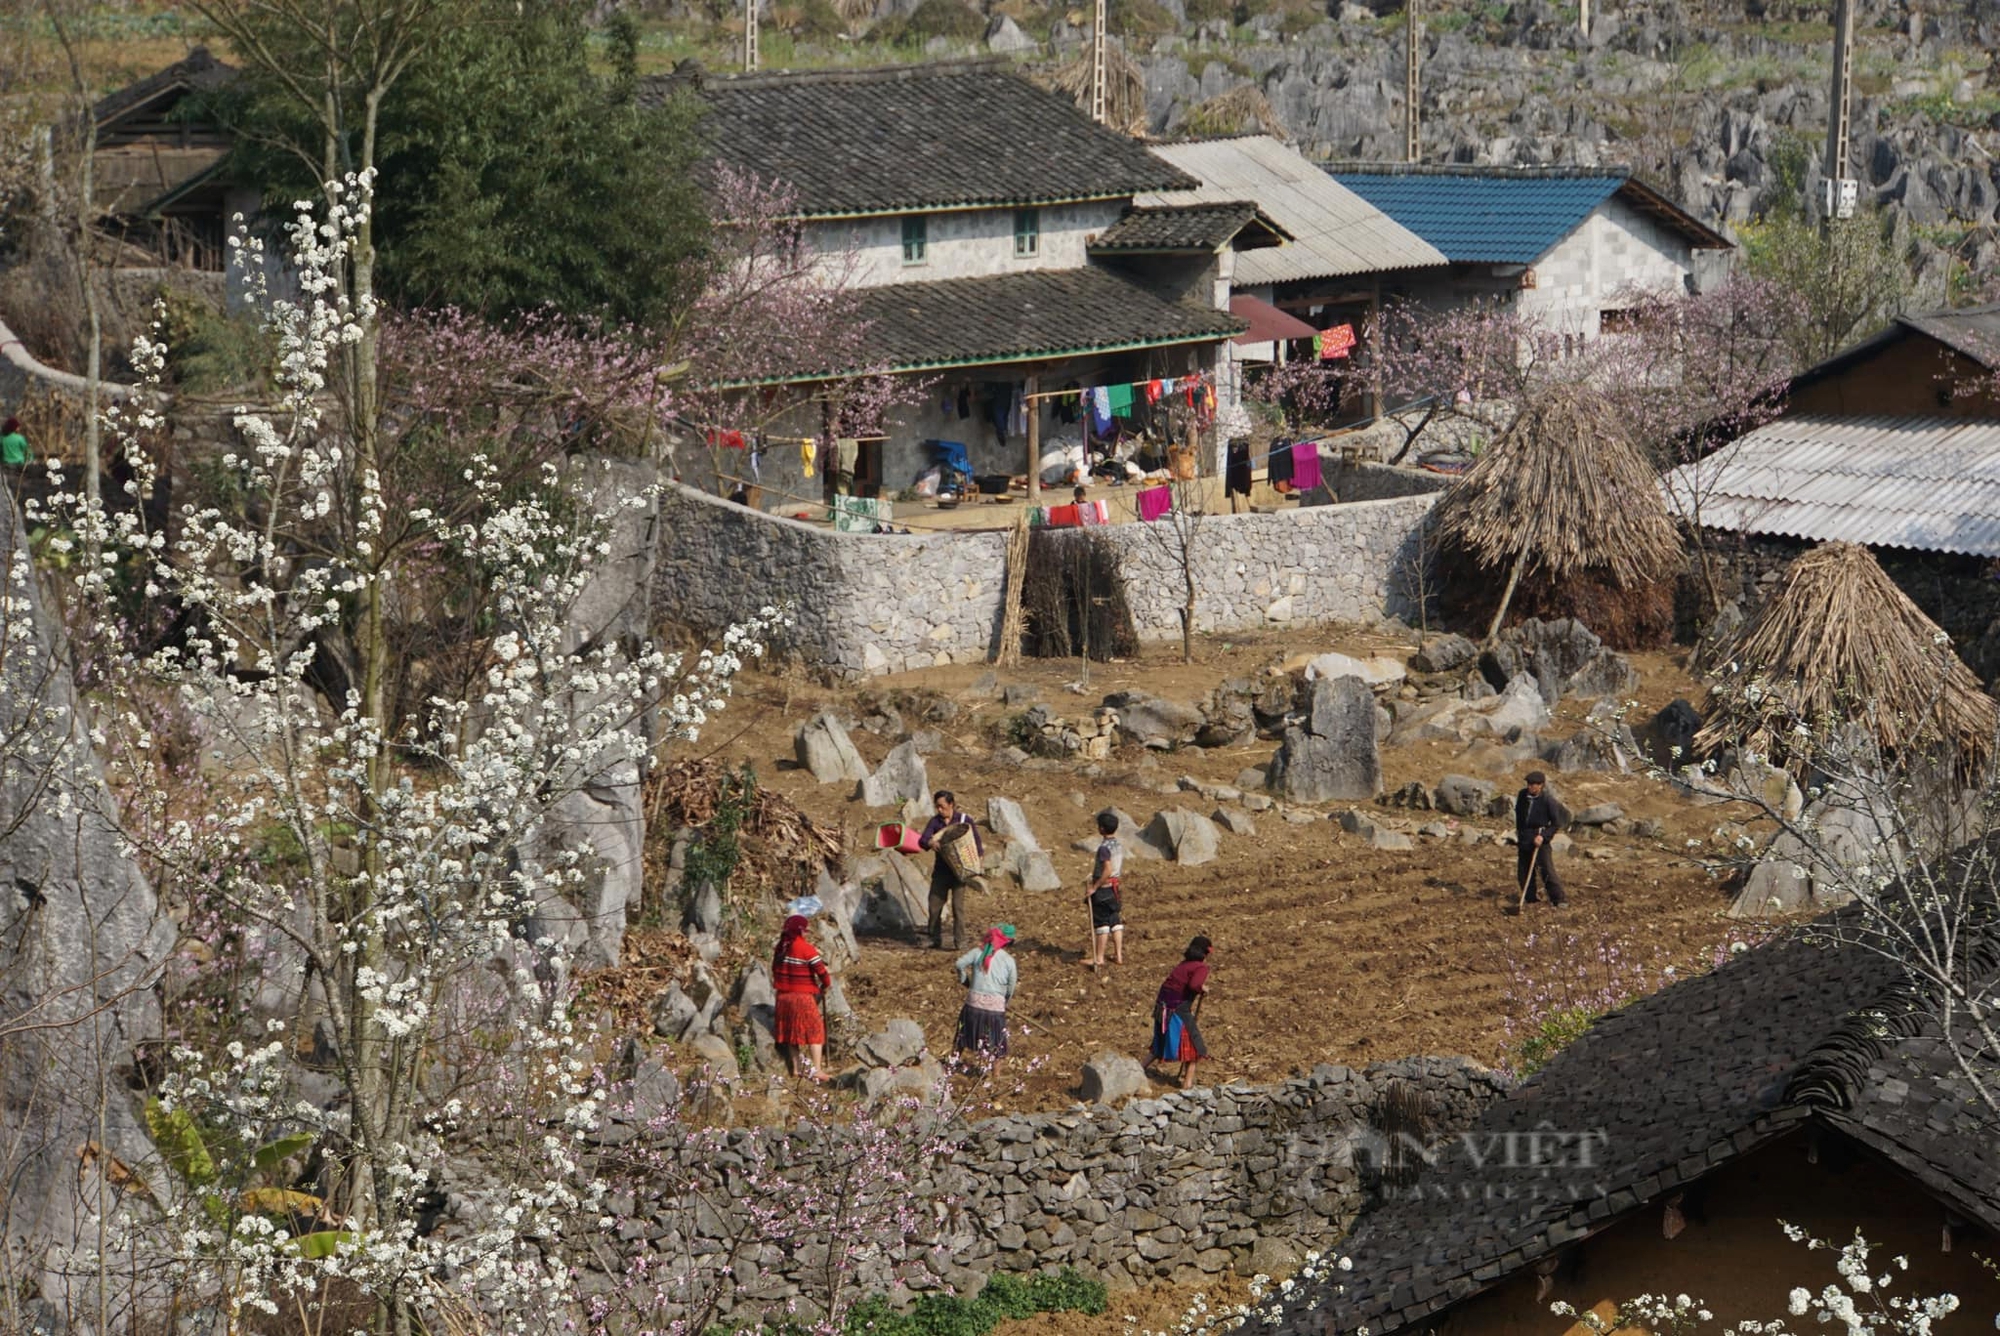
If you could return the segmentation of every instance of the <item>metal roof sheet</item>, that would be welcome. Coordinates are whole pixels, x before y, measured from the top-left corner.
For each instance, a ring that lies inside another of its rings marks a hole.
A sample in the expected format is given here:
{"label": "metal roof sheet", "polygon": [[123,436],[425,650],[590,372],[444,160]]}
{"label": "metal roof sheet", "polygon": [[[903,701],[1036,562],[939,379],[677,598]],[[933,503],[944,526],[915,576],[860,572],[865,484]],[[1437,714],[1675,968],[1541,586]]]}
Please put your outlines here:
{"label": "metal roof sheet", "polygon": [[1173,205],[1193,202],[1252,201],[1295,238],[1283,246],[1239,254],[1234,261],[1234,282],[1238,287],[1444,265],[1446,256],[1423,238],[1339,183],[1293,148],[1270,136],[1241,137],[1152,146],[1155,154],[1202,183],[1197,189],[1140,196],[1139,205]]}
{"label": "metal roof sheet", "polygon": [[1335,179],[1431,243],[1453,262],[1533,264],[1565,237],[1626,182],[1626,174],[1555,176],[1383,173],[1340,170]]}
{"label": "metal roof sheet", "polygon": [[1703,460],[1669,472],[1662,481],[1670,503],[1683,516],[1709,528],[1822,541],[1844,540],[1868,545],[2000,557],[2000,421],[1935,417],[1845,417],[1805,415],[1771,422]]}

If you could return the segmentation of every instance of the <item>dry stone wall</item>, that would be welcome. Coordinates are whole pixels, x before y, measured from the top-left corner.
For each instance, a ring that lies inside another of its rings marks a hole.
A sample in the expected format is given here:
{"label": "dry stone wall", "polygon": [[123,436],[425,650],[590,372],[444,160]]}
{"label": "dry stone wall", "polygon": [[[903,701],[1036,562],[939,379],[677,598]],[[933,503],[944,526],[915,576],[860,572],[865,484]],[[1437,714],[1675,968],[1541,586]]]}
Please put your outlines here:
{"label": "dry stone wall", "polygon": [[[1077,1268],[1119,1289],[1161,1280],[1192,1285],[1226,1272],[1288,1272],[1306,1252],[1341,1238],[1374,1186],[1383,1140],[1379,1115],[1385,1091],[1397,1081],[1424,1093],[1431,1109],[1428,1137],[1447,1138],[1471,1125],[1488,1102],[1506,1090],[1505,1078],[1466,1060],[1417,1058],[1356,1070],[1332,1065],[1275,1086],[1202,1088],[1123,1105],[989,1119],[967,1129],[961,1150],[931,1166],[916,1193],[933,1207],[925,1225],[906,1238],[877,1240],[854,1281],[861,1291],[905,1296],[946,1289],[974,1291],[988,1274]],[[626,1267],[645,1259],[649,1273],[699,1257],[705,1266],[728,1256],[742,1285],[726,1306],[739,1319],[767,1305],[812,1305],[822,1283],[810,1257],[760,1241],[740,1203],[751,1196],[744,1164],[784,1161],[787,1182],[822,1182],[817,1150],[792,1132],[745,1128],[731,1133],[720,1155],[689,1149],[724,1179],[722,1192],[704,1194],[694,1209],[666,1194],[627,1189],[615,1195]]]}
{"label": "dry stone wall", "polygon": [[[1202,632],[1237,632],[1293,624],[1372,622],[1385,615],[1403,616],[1415,610],[1405,589],[1435,497],[1421,495],[1257,514],[1209,515],[1194,526],[1185,547],[1192,559],[1197,594],[1196,629]],[[1181,610],[1185,600],[1181,544],[1164,521],[1096,530],[1118,549],[1129,604],[1141,639],[1166,639],[1180,635]]]}
{"label": "dry stone wall", "polygon": [[[990,654],[1003,610],[1006,534],[997,532],[847,535],[751,510],[672,484],[663,499],[653,602],[655,614],[713,632],[775,604],[790,603],[793,622],[776,640],[779,653],[792,652],[838,676],[859,677],[982,659]],[[1191,544],[1198,592],[1197,630],[1227,632],[1297,623],[1364,622],[1414,611],[1405,588],[1435,496],[1428,493],[1262,514],[1208,516],[1194,528]],[[1177,637],[1184,598],[1178,547],[1164,525],[1127,524],[1092,530],[1117,551],[1138,633],[1147,640]],[[1087,540],[1077,531],[1058,535],[1065,542]]]}

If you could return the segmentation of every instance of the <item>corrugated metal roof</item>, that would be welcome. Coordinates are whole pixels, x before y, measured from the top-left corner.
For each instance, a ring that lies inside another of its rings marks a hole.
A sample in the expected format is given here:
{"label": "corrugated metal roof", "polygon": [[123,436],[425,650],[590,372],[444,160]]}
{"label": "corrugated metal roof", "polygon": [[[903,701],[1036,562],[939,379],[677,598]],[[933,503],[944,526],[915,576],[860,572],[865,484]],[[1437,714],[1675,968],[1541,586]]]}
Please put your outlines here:
{"label": "corrugated metal roof", "polygon": [[1626,182],[1625,174],[1538,176],[1491,174],[1380,172],[1341,169],[1335,172],[1335,179],[1429,242],[1453,262],[1533,264],[1565,237]]}
{"label": "corrugated metal roof", "polygon": [[1235,259],[1234,280],[1237,287],[1443,265],[1446,258],[1436,247],[1328,176],[1326,172],[1289,146],[1267,135],[1152,146],[1155,154],[1203,183],[1198,189],[1140,196],[1140,205],[1172,205],[1193,202],[1252,201],[1295,238],[1283,246],[1239,254]]}
{"label": "corrugated metal roof", "polygon": [[1805,415],[1769,423],[1702,461],[1671,471],[1663,480],[1670,506],[1708,528],[1822,541],[1845,540],[1869,545],[1984,556],[2000,556],[2000,421],[1925,417],[1844,417]]}

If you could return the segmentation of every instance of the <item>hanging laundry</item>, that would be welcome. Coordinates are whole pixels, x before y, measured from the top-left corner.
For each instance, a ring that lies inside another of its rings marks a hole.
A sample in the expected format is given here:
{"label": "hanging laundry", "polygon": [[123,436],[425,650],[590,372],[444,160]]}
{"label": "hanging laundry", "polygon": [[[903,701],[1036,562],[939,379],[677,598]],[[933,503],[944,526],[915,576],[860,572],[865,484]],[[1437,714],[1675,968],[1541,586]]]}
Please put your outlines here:
{"label": "hanging laundry", "polygon": [[1347,358],[1357,344],[1356,335],[1352,324],[1342,324],[1323,331],[1315,340],[1318,356],[1322,360],[1335,360]]}
{"label": "hanging laundry", "polygon": [[1075,504],[1048,507],[1046,521],[1047,527],[1054,528],[1079,527],[1082,523],[1079,513],[1079,506]]}
{"label": "hanging laundry", "polygon": [[1140,521],[1153,522],[1172,511],[1172,488],[1166,484],[1140,491],[1135,498]]}
{"label": "hanging laundry", "polygon": [[1107,502],[1102,500],[1079,503],[1078,509],[1081,523],[1086,526],[1106,525],[1110,523],[1109,507]]}
{"label": "hanging laundry", "polygon": [[1050,401],[1053,415],[1056,421],[1063,425],[1075,425],[1082,415],[1082,389],[1079,382],[1073,380],[1062,387],[1063,393]]}
{"label": "hanging laundry", "polygon": [[1106,386],[1109,408],[1113,415],[1129,418],[1132,414],[1133,406],[1133,388],[1131,384]]}
{"label": "hanging laundry", "polygon": [[834,444],[834,465],[838,474],[851,478],[856,470],[860,445],[858,438],[837,438]]}
{"label": "hanging laundry", "polygon": [[1111,410],[1107,387],[1099,386],[1091,389],[1087,392],[1090,412],[1090,426],[1094,435],[1101,436],[1108,434],[1111,428]]}
{"label": "hanging laundry", "polygon": [[1024,437],[1027,433],[1027,407],[1025,401],[1025,391],[1023,386],[1016,385],[1012,393],[1007,428],[1008,435]]}
{"label": "hanging laundry", "polygon": [[1047,508],[1037,506],[1028,508],[1027,514],[1029,526],[1033,528],[1046,527]]}
{"label": "hanging laundry", "polygon": [[969,384],[959,387],[957,399],[957,409],[958,417],[962,420],[970,418],[972,414],[972,407],[971,390]]}
{"label": "hanging laundry", "polygon": [[1294,462],[1290,440],[1274,440],[1267,461],[1267,481],[1274,486],[1290,487],[1293,477]]}
{"label": "hanging laundry", "polygon": [[753,480],[761,483],[761,471],[760,466],[761,456],[767,449],[766,441],[762,432],[758,432],[755,436],[749,455],[749,464]]}
{"label": "hanging laundry", "polygon": [[738,430],[729,430],[711,429],[707,434],[707,442],[713,448],[722,448],[743,449],[746,445],[744,434]]}
{"label": "hanging laundry", "polygon": [[814,442],[809,439],[801,441],[801,469],[803,478],[810,479],[814,477],[814,466],[816,450]]}
{"label": "hanging laundry", "polygon": [[1253,474],[1249,440],[1244,437],[1234,437],[1228,441],[1226,451],[1225,478],[1225,495],[1237,494],[1247,497],[1251,494]]}
{"label": "hanging laundry", "polygon": [[1317,442],[1298,442],[1292,448],[1292,471],[1294,486],[1302,492],[1318,487],[1321,481],[1321,461]]}
{"label": "hanging laundry", "polygon": [[1150,405],[1158,403],[1165,392],[1165,383],[1157,378],[1144,383],[1144,394],[1145,402]]}

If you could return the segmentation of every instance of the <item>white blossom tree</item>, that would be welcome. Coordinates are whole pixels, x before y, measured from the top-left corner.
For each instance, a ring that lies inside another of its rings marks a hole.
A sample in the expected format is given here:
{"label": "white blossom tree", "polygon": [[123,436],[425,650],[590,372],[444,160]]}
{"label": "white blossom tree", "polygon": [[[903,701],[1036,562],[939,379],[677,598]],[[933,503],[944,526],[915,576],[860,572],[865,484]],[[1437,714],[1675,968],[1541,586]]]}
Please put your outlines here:
{"label": "white blossom tree", "polygon": [[[74,740],[51,729],[52,748],[91,743],[108,758],[122,829],[184,924],[214,923],[210,952],[261,943],[273,996],[174,1047],[144,1111],[159,1159],[125,1167],[128,1191],[104,1213],[104,1245],[72,1262],[86,1270],[108,1251],[134,1258],[171,1313],[213,1312],[231,1334],[283,1309],[312,1329],[408,1333],[472,1312],[490,1329],[544,1330],[564,1320],[571,1272],[557,1245],[565,1220],[594,1211],[598,1189],[581,1152],[602,1100],[590,1046],[569,1017],[564,898],[588,872],[583,856],[538,839],[553,808],[584,786],[648,763],[651,738],[691,737],[713,715],[770,620],[729,630],[718,648],[687,660],[649,645],[575,644],[570,607],[609,554],[582,461],[549,460],[526,478],[496,459],[468,452],[449,510],[385,500],[373,408],[330,392],[357,348],[373,359],[378,311],[347,273],[371,205],[364,175],[329,183],[322,211],[301,203],[289,234],[301,297],[261,300],[276,351],[274,408],[235,415],[246,449],[221,459],[219,483],[235,504],[185,506],[168,533],[148,529],[145,511],[62,491],[34,516],[56,557],[86,556],[64,582],[79,640],[106,659]],[[473,601],[482,666],[468,689],[395,711],[367,680],[331,696],[313,670],[324,632],[354,612],[416,599],[425,563],[379,561],[385,528],[425,524],[424,560],[443,552]],[[150,763],[170,717],[185,720],[206,751],[207,785],[196,813]],[[106,418],[137,464],[134,497],[155,486],[144,442],[166,424],[144,398]],[[124,634],[119,613],[135,601],[175,609],[178,631],[150,649]],[[48,802],[103,803],[105,790],[54,783]],[[148,338],[134,352],[143,375],[158,379],[165,350]]]}

